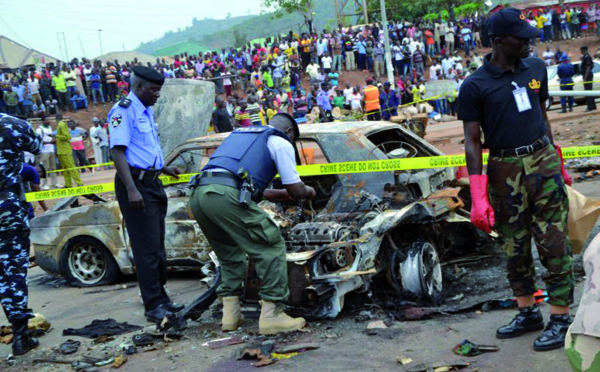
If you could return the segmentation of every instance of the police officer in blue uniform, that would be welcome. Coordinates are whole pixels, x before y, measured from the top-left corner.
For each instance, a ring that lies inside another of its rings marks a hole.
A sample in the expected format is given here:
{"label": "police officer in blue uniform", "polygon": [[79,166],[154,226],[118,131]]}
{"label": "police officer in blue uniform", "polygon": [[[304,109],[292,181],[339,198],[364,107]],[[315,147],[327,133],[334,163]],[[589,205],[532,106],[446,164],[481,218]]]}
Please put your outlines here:
{"label": "police officer in blue uniform", "polygon": [[[217,291],[223,302],[222,330],[227,331],[236,330],[243,320],[240,307],[240,297],[246,266],[246,257],[250,257],[254,262],[257,274],[261,280],[260,298],[262,307],[259,323],[259,334],[272,334],[297,330],[305,325],[304,318],[291,318],[282,311],[278,304],[289,297],[285,243],[276,225],[257,204],[263,197],[269,200],[298,200],[316,197],[315,190],[302,182],[296,170],[296,154],[293,144],[299,137],[298,125],[289,114],[276,114],[270,122],[270,126],[241,128],[233,131],[217,149],[199,175],[190,182],[195,189],[190,197],[190,207],[203,232],[220,261],[222,282]],[[278,172],[285,189],[280,190],[267,189]]]}
{"label": "police officer in blue uniform", "polygon": [[28,301],[27,272],[29,265],[29,250],[30,246],[29,233],[28,205],[25,200],[22,185],[21,173],[23,166],[23,152],[26,151],[36,155],[41,152],[42,138],[38,137],[27,122],[4,114],[0,114],[0,288],[0,302],[8,319],[12,326],[13,339],[12,348],[14,355],[21,355],[38,346],[38,341],[30,336],[27,329],[29,319],[34,317],[32,310],[28,308]]}
{"label": "police officer in blue uniform", "polygon": [[160,96],[160,91],[164,82],[164,77],[154,69],[137,65],[133,70],[130,94],[114,106],[108,114],[108,120],[110,124],[110,144],[117,173],[115,177],[115,192],[127,229],[134,257],[138,281],[145,308],[145,314],[148,321],[157,322],[163,319],[167,312],[175,312],[181,310],[184,306],[172,303],[164,289],[166,283],[167,265],[164,243],[165,235],[165,222],[168,200],[161,181],[158,177],[162,173],[176,177],[181,173],[177,168],[164,166],[164,160],[153,115],[152,107]]}

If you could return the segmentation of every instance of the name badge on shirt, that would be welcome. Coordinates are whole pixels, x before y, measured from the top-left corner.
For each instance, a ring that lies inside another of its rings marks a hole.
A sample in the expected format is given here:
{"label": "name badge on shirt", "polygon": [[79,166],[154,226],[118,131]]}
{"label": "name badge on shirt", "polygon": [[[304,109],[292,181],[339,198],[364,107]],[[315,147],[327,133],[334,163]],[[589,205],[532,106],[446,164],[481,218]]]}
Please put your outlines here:
{"label": "name badge on shirt", "polygon": [[515,82],[511,82],[516,89],[513,90],[513,96],[514,96],[518,111],[520,113],[530,110],[532,107],[525,87],[519,87]]}

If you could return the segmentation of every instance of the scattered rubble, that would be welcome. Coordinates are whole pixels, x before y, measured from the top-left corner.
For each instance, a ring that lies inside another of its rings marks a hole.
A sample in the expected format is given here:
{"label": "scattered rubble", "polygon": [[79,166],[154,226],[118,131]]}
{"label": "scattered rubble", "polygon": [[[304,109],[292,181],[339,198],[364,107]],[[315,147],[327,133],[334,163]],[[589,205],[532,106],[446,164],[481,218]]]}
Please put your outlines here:
{"label": "scattered rubble", "polygon": [[453,348],[453,352],[458,355],[463,356],[476,356],[481,354],[485,352],[495,352],[499,350],[498,346],[492,345],[479,345],[465,339],[460,343]]}

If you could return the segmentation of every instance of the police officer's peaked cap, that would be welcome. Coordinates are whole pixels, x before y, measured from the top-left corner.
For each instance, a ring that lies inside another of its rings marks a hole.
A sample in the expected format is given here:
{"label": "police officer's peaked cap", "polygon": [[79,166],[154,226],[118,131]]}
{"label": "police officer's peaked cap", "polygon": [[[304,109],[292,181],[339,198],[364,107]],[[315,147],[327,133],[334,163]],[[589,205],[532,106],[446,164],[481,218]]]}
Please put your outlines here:
{"label": "police officer's peaked cap", "polygon": [[541,30],[531,26],[529,22],[519,9],[513,8],[505,8],[497,12],[488,19],[488,27],[489,33],[495,37],[510,36],[525,38],[535,38],[540,37],[542,33]]}
{"label": "police officer's peaked cap", "polygon": [[294,131],[296,141],[297,140],[299,139],[300,134],[298,125],[295,119],[290,115],[286,113],[279,113],[274,116],[275,117],[284,117],[289,120],[292,124]]}
{"label": "police officer's peaked cap", "polygon": [[154,69],[146,66],[134,66],[133,71],[134,75],[145,80],[158,85],[163,85],[165,80],[164,76]]}

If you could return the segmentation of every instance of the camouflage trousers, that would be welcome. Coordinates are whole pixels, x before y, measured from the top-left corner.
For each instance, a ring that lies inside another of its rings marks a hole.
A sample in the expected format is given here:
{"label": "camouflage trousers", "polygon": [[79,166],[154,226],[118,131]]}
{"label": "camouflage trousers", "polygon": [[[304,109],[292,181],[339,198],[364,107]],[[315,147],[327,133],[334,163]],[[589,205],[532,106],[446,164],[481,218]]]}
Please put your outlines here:
{"label": "camouflage trousers", "polygon": [[6,231],[0,232],[0,302],[9,321],[13,322],[16,319],[34,318],[31,310],[27,308],[28,300],[27,273],[29,265],[29,251],[30,245],[29,234],[29,230],[16,230],[14,231]]}
{"label": "camouflage trousers", "polygon": [[600,338],[595,337],[582,334],[573,334],[569,331],[566,336],[565,343],[565,351],[573,372],[593,372],[600,371]]}
{"label": "camouflage trousers", "polygon": [[515,296],[527,296],[536,293],[534,266],[531,241],[533,236],[541,261],[547,272],[541,276],[545,283],[550,305],[567,306],[573,302],[574,282],[571,247],[567,232],[567,222],[569,207],[566,187],[560,172],[560,160],[553,146],[549,145],[543,149],[523,157],[489,157],[487,171],[489,179],[491,204],[495,213],[495,230],[505,239],[505,250],[507,257],[507,276]]}

